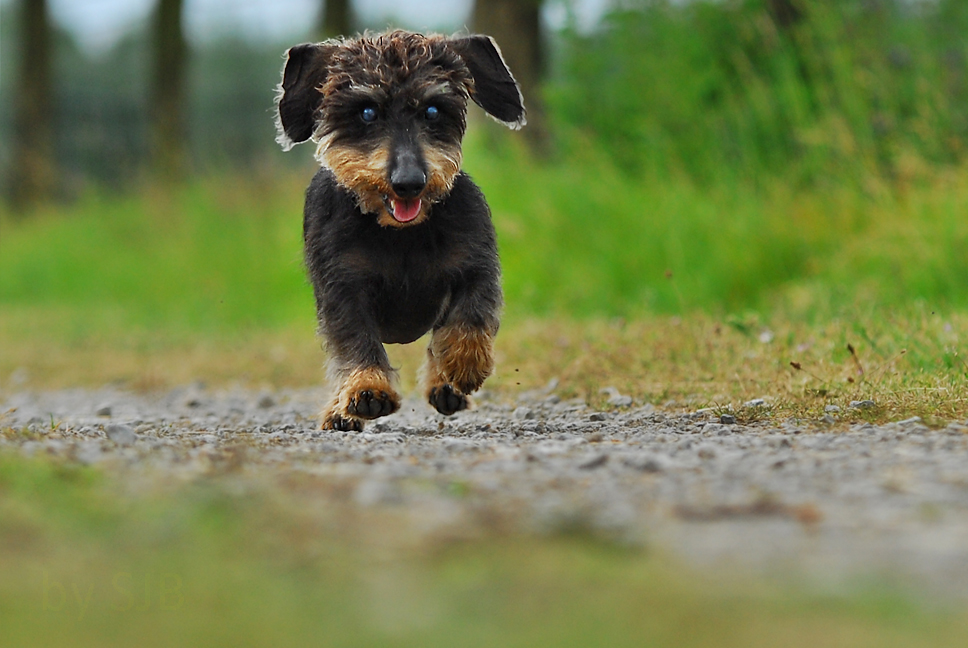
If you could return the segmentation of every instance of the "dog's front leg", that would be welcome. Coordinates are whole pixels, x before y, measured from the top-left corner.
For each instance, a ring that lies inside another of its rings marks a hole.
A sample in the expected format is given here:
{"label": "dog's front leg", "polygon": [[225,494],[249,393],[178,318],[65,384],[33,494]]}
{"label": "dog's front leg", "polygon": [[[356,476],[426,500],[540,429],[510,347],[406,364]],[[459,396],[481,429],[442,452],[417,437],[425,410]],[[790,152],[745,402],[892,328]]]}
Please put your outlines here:
{"label": "dog's front leg", "polygon": [[400,409],[400,398],[392,384],[393,370],[374,328],[359,311],[346,310],[345,305],[336,313],[330,312],[331,317],[321,317],[321,327],[327,342],[329,375],[336,388],[331,401],[321,414],[321,428],[346,431],[362,431],[363,421],[388,415]]}
{"label": "dog's front leg", "polygon": [[485,280],[469,286],[455,295],[455,302],[442,324],[434,328],[427,352],[428,358],[426,368],[427,396],[429,403],[442,414],[449,415],[469,407],[468,395],[478,389],[494,371],[493,341],[499,327],[499,312],[502,301],[496,272]]}

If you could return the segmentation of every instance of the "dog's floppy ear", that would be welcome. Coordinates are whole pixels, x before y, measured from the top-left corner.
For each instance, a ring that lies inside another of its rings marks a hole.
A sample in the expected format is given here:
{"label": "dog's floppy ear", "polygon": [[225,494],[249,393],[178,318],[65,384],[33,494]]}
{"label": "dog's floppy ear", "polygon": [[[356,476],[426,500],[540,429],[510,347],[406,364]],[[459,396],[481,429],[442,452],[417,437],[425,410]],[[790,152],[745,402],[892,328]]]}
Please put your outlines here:
{"label": "dog's floppy ear", "polygon": [[286,150],[310,138],[315,130],[315,114],[323,98],[318,88],[325,82],[329,63],[338,45],[329,42],[314,44],[303,44],[292,47],[285,54],[286,59],[280,84],[277,89],[277,142]]}
{"label": "dog's floppy ear", "polygon": [[513,129],[517,130],[526,124],[526,113],[520,88],[510,71],[495,40],[487,35],[471,35],[463,37],[456,37],[449,39],[448,44],[462,59],[467,66],[474,80],[474,85],[470,95],[472,100],[498,121]]}

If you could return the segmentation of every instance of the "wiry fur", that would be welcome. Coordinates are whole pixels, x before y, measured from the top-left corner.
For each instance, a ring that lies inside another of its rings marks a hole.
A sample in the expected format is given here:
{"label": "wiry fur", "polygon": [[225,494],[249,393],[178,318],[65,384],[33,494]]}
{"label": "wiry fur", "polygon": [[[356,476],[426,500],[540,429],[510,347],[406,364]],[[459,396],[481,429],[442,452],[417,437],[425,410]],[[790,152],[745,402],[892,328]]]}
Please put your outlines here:
{"label": "wiry fur", "polygon": [[467,99],[472,99],[500,121],[517,128],[526,120],[520,92],[492,39],[486,36],[448,37],[398,32],[293,47],[288,51],[278,98],[278,142],[286,149],[309,138],[317,142],[317,158],[322,165],[307,191],[304,224],[306,263],[315,294],[321,334],[327,339],[331,376],[340,384],[323,415],[323,427],[360,430],[364,420],[393,413],[401,401],[392,386],[393,373],[382,344],[411,342],[430,330],[434,331],[428,353],[427,398],[441,413],[450,414],[467,406],[467,395],[478,388],[494,369],[492,343],[498,328],[501,297],[496,238],[483,195],[461,168],[461,141],[465,131]]}

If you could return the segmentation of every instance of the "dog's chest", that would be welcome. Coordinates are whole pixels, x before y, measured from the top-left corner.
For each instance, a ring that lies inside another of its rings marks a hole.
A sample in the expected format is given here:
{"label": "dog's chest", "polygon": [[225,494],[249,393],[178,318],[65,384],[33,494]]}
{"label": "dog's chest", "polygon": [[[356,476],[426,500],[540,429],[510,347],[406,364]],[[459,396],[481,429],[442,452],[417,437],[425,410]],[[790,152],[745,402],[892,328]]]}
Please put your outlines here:
{"label": "dog's chest", "polygon": [[436,324],[445,310],[449,301],[454,281],[453,252],[446,243],[424,240],[409,246],[400,245],[397,249],[387,250],[372,259],[374,274],[371,279],[370,288],[383,342],[391,343],[409,343],[420,337]]}

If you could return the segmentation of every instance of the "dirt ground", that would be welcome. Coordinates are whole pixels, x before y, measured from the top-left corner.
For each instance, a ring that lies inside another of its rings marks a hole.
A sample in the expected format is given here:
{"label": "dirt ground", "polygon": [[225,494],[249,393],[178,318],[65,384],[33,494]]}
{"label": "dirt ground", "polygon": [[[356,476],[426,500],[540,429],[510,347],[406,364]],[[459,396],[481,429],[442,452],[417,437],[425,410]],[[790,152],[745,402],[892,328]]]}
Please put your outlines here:
{"label": "dirt ground", "polygon": [[671,413],[613,394],[611,411],[595,411],[579,401],[562,401],[550,387],[505,403],[484,393],[473,410],[445,418],[411,398],[398,413],[367,425],[363,433],[319,431],[315,417],[324,396],[319,390],[256,392],[241,389],[217,391],[193,385],[147,396],[113,389],[0,393],[0,447],[31,455],[46,454],[94,466],[132,482],[189,480],[225,475],[257,486],[268,476],[309,475],[335,486],[317,494],[360,509],[396,510],[416,535],[470,536],[494,531],[543,534],[577,529],[627,543],[661,547],[701,568],[714,565],[788,574],[826,588],[873,578],[901,582],[946,597],[968,597],[968,421],[933,430],[917,419],[877,426],[772,419],[767,412],[756,424],[727,424],[712,412]]}

